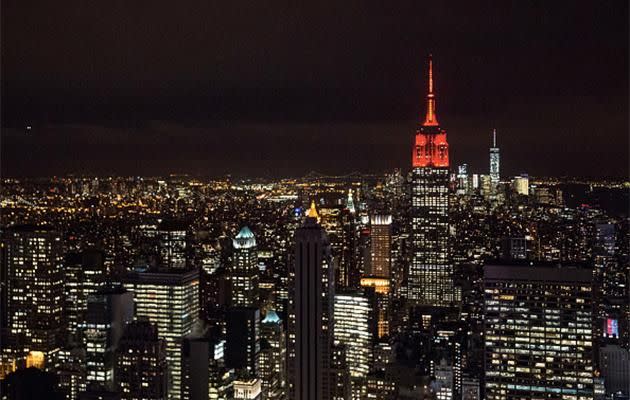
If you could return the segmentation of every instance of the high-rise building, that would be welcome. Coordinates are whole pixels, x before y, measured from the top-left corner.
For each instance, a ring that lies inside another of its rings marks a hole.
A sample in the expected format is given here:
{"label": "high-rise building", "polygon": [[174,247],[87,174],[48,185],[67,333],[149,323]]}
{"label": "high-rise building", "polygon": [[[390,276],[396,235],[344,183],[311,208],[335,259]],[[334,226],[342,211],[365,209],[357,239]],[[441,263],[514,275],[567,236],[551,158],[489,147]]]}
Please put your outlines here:
{"label": "high-rise building", "polygon": [[319,223],[326,232],[330,245],[333,259],[335,263],[335,287],[345,287],[350,285],[353,266],[351,239],[353,226],[352,221],[355,217],[344,207],[335,203],[335,205],[327,205],[318,209]]}
{"label": "high-rise building", "polygon": [[358,398],[360,393],[360,387],[369,371],[373,353],[373,334],[372,307],[369,297],[360,292],[335,294],[334,315],[335,322],[334,331],[335,345],[342,344],[346,349],[346,360],[352,386],[353,398]]}
{"label": "high-rise building", "polygon": [[157,327],[147,320],[139,320],[129,323],[126,327],[125,331],[118,344],[116,364],[116,380],[119,387],[122,399],[129,400],[137,399],[158,400],[166,400],[168,396],[168,370],[166,356],[166,342],[158,337]]}
{"label": "high-rise building", "polygon": [[34,366],[43,369],[48,362],[52,360],[60,348],[65,331],[63,314],[64,302],[62,259],[62,246],[60,234],[49,228],[36,226],[17,226],[6,231],[3,240],[4,250],[2,291],[6,296],[3,300],[6,304],[6,313],[3,317],[3,325],[2,352],[3,364],[20,365],[26,359],[27,366]]}
{"label": "high-rise building", "polygon": [[590,269],[550,266],[486,265],[484,271],[485,398],[490,400],[505,399],[594,399],[593,377],[593,352],[592,273]]}
{"label": "high-rise building", "polygon": [[415,143],[412,154],[412,189],[411,219],[412,245],[413,253],[407,279],[407,297],[412,305],[449,306],[457,300],[453,279],[453,268],[450,262],[448,248],[449,226],[448,208],[449,202],[449,148],[446,131],[441,128],[437,120],[433,84],[432,58],[429,58],[429,79],[426,116],[424,122],[418,127],[415,137]]}
{"label": "high-rise building", "polygon": [[83,346],[78,344],[73,346],[69,346],[60,350],[56,355],[57,363],[54,372],[59,379],[59,388],[64,394],[66,400],[78,400],[80,393],[85,390],[87,373],[86,352]]}
{"label": "high-rise building", "polygon": [[205,400],[209,399],[226,400],[230,398],[234,377],[233,370],[228,369],[225,365],[225,342],[216,332],[198,324],[191,334],[184,338],[182,346],[182,400]]}
{"label": "high-rise building", "polygon": [[490,150],[490,167],[489,172],[490,178],[492,185],[496,188],[500,180],[500,157],[499,148],[497,147],[496,134],[496,128],[493,131],[493,144]]}
{"label": "high-rise building", "polygon": [[88,391],[101,390],[114,390],[115,353],[120,339],[123,334],[126,324],[133,320],[134,312],[133,295],[120,286],[109,286],[101,289],[88,297],[86,321],[82,327],[86,350],[87,372],[86,384]]}
{"label": "high-rise building", "polygon": [[266,399],[283,399],[285,394],[286,386],[286,341],[281,319],[274,310],[269,310],[261,322],[261,340],[260,363],[260,376],[262,380],[263,392]]}
{"label": "high-rise building", "polygon": [[334,302],[334,273],[330,247],[326,233],[318,222],[318,215],[313,202],[302,226],[295,231],[294,262],[289,272],[290,282],[289,310],[288,365],[289,398],[295,400],[330,400],[333,391],[331,363],[332,359],[334,316],[333,312]]}
{"label": "high-rise building", "polygon": [[159,244],[160,268],[167,270],[172,269],[186,269],[188,265],[189,240],[187,231],[188,227],[183,221],[171,220],[165,220],[160,223],[157,233]]}
{"label": "high-rise building", "polygon": [[515,192],[520,195],[527,196],[529,195],[529,178],[527,174],[521,174],[521,175],[514,178],[513,181],[513,187]]}
{"label": "high-rise building", "polygon": [[159,337],[165,339],[169,374],[169,399],[180,399],[181,391],[181,344],[183,337],[191,332],[193,326],[199,315],[199,279],[197,270],[187,271],[174,271],[167,273],[158,273],[150,272],[129,274],[124,279],[125,287],[133,293],[136,306],[136,318],[144,317],[157,326]]}
{"label": "high-rise building", "polygon": [[469,193],[470,188],[470,184],[468,170],[468,164],[463,164],[458,166],[457,181],[457,193],[463,195]]}
{"label": "high-rise building", "polygon": [[64,286],[65,308],[64,313],[69,334],[74,337],[78,335],[80,326],[85,323],[85,318],[87,310],[87,300],[89,296],[97,292],[103,285],[109,276],[104,261],[104,256],[103,252],[97,249],[87,249],[80,252],[71,252],[66,254],[64,264]]}
{"label": "high-rise building", "polygon": [[370,220],[371,231],[371,258],[369,275],[378,277],[389,278],[391,273],[391,255],[392,233],[392,219],[391,215],[373,215]]}
{"label": "high-rise building", "polygon": [[361,285],[364,289],[371,299],[371,308],[372,320],[376,322],[376,335],[379,339],[390,335],[389,313],[390,309],[390,280],[386,278],[370,277],[361,278]]}
{"label": "high-rise building", "polygon": [[257,249],[255,237],[251,230],[245,225],[239,232],[232,242],[234,251],[233,256],[233,267],[230,276],[232,283],[232,305],[238,307],[255,307],[258,303],[259,275],[258,268]]}
{"label": "high-rise building", "polygon": [[227,367],[233,368],[239,372],[241,376],[250,377],[258,377],[259,367],[260,337],[260,313],[258,308],[248,307],[233,307],[227,310],[226,321],[226,342],[225,362]]}

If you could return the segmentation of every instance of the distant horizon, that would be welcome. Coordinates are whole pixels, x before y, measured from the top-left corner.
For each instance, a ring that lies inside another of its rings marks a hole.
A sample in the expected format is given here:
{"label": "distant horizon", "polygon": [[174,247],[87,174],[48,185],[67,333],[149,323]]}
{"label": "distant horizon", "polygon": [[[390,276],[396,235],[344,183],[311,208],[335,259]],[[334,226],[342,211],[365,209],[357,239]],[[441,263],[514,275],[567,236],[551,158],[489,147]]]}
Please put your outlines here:
{"label": "distant horizon", "polygon": [[[337,179],[348,178],[354,175],[364,176],[383,177],[396,171],[396,169],[380,172],[371,172],[351,171],[347,173],[341,171],[338,175],[325,174],[318,171],[310,171],[304,175],[262,176],[229,173],[225,174],[209,175],[190,173],[171,173],[151,175],[119,174],[70,173],[57,175],[13,175],[9,176],[0,174],[0,180],[4,180],[13,179],[17,180],[24,179],[35,180],[39,179],[68,178],[86,179],[87,178],[139,178],[143,179],[174,178],[189,178],[215,180],[229,178],[247,180],[275,180],[298,179]],[[556,179],[557,180],[589,180],[600,182],[630,184],[630,177],[613,177],[581,176],[564,175],[560,176],[546,175],[534,175],[522,172],[532,180]],[[512,178],[520,176],[521,174],[502,176],[502,181]],[[489,175],[486,173],[479,173],[473,172],[468,174],[470,176],[474,174],[479,175]],[[408,170],[400,169],[404,176],[411,168]],[[314,173],[321,176],[311,177],[307,176]],[[454,169],[450,173],[457,173]]]}

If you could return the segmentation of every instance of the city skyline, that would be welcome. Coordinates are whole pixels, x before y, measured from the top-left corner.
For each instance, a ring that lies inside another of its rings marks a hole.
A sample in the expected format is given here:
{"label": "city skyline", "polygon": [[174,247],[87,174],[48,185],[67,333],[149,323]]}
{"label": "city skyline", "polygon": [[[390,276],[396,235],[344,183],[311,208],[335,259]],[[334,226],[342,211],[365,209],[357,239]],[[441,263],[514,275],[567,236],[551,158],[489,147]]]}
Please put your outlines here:
{"label": "city skyline", "polygon": [[[166,5],[157,3],[150,11],[136,5],[115,5],[105,9],[93,4],[60,7],[50,6],[33,13],[24,1],[4,6],[5,31],[3,51],[2,122],[2,176],[30,176],[78,174],[155,176],[176,173],[206,176],[236,175],[262,177],[302,176],[312,170],[327,174],[378,173],[405,166],[402,162],[410,141],[407,133],[424,112],[422,102],[424,61],[432,52],[441,78],[436,85],[443,98],[439,109],[452,136],[452,164],[468,164],[473,171],[486,171],[492,130],[497,128],[506,175],[565,176],[616,178],[627,176],[628,76],[626,3],[555,2],[544,7],[528,3],[496,6],[416,5],[391,9],[389,20],[378,6],[325,8],[316,6],[257,10],[260,16],[244,29],[237,10],[229,6],[191,5],[172,18]],[[126,16],[147,12],[145,24],[133,24]],[[340,28],[333,17],[350,22],[359,10],[360,20]],[[225,16],[211,27],[201,17]],[[149,28],[152,23],[162,23],[168,35]],[[42,19],[50,15],[65,23],[51,24]],[[90,30],[85,28],[85,20],[95,22]],[[186,30],[178,28],[186,20]]]}
{"label": "city skyline", "polygon": [[59,5],[3,4],[2,93],[0,159],[0,400],[630,400],[630,180],[627,175],[628,65],[626,2],[556,2],[371,4],[256,5],[137,3],[70,0]]}

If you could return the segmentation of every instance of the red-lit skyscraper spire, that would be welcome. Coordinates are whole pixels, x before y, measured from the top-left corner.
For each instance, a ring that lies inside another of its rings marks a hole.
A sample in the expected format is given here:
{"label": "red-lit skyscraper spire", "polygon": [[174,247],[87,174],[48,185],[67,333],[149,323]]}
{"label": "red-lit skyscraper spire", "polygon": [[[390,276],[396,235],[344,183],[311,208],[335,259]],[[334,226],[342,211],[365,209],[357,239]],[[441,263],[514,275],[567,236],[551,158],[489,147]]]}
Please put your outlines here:
{"label": "red-lit skyscraper spire", "polygon": [[432,55],[429,55],[429,64],[428,83],[427,106],[425,121],[424,120],[423,126],[439,126],[437,119],[435,104],[435,96],[433,90],[433,80],[432,59]]}
{"label": "red-lit skyscraper spire", "polygon": [[429,55],[427,107],[425,120],[417,126],[415,137],[415,142],[412,151],[412,180],[411,233],[412,259],[407,272],[406,296],[409,304],[436,307],[448,307],[458,304],[459,294],[456,290],[453,279],[453,266],[450,261],[449,248],[449,148],[446,131],[440,127],[436,115],[432,59]]}
{"label": "red-lit skyscraper spire", "polygon": [[437,120],[433,79],[432,56],[429,56],[428,81],[427,107],[425,120],[418,128],[416,132],[415,144],[412,155],[412,163],[413,167],[424,167],[449,168],[449,157],[446,131],[440,128]]}

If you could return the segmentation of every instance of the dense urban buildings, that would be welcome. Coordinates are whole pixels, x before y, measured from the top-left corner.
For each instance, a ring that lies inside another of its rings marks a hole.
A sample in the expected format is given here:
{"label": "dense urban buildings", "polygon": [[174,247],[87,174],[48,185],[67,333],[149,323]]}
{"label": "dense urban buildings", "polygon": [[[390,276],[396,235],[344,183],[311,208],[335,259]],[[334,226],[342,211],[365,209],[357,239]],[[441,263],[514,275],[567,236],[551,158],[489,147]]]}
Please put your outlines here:
{"label": "dense urban buildings", "polygon": [[521,398],[536,399],[541,397],[553,399],[575,398],[580,399],[594,399],[594,374],[593,295],[592,270],[572,267],[544,266],[535,264],[530,266],[510,265],[486,265],[484,273],[485,398],[494,400]]}
{"label": "dense urban buildings", "polygon": [[191,332],[199,313],[199,285],[198,270],[187,271],[174,270],[167,272],[151,272],[131,273],[123,278],[123,284],[133,295],[135,303],[135,315],[139,318],[145,318],[157,327],[159,337],[165,339],[169,381],[169,398],[180,399],[181,393],[181,375],[182,369],[181,348],[183,338]]}
{"label": "dense urban buildings", "polygon": [[[411,166],[400,160],[398,168],[380,174],[354,173],[332,176],[315,173],[290,178],[184,175],[141,177],[79,175],[45,178],[1,178],[0,193],[0,398],[207,400],[255,399],[268,400],[501,400],[544,399],[573,400],[626,400],[630,398],[630,241],[627,180],[542,177],[525,173],[507,174],[512,159],[507,130],[501,141],[501,160],[494,130],[489,160],[485,144],[480,150],[481,166],[468,159],[470,149],[449,148],[446,131],[437,121],[433,60],[429,59],[426,116],[415,132]],[[487,122],[479,136],[487,137],[491,123]]]}

